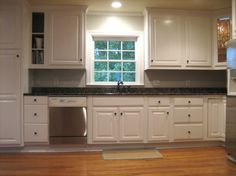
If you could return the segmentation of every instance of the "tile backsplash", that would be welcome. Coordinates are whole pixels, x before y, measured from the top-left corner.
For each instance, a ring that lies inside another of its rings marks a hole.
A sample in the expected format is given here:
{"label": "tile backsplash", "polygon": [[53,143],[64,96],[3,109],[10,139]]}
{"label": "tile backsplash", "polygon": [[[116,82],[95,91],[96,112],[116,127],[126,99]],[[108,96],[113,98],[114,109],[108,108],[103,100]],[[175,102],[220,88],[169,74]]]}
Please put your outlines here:
{"label": "tile backsplash", "polygon": [[173,70],[149,70],[145,72],[145,78],[144,76],[145,83],[145,87],[226,87],[226,71],[224,70]]}
{"label": "tile backsplash", "polygon": [[[214,71],[209,71],[195,70],[197,71],[189,70],[149,70],[144,72],[144,81],[145,87],[171,87],[169,88],[176,87],[226,87],[226,71],[222,70]],[[61,70],[56,69],[54,70],[41,69],[37,70],[30,70],[30,87],[86,87],[86,70],[66,70],[61,69]]]}
{"label": "tile backsplash", "polygon": [[30,82],[30,86],[33,87],[85,87],[86,84],[85,79],[86,81],[85,77],[86,71],[84,70],[79,70],[59,69],[54,69],[56,70],[48,69],[40,69],[38,70],[31,70],[30,74],[31,74],[30,78],[31,78]]}

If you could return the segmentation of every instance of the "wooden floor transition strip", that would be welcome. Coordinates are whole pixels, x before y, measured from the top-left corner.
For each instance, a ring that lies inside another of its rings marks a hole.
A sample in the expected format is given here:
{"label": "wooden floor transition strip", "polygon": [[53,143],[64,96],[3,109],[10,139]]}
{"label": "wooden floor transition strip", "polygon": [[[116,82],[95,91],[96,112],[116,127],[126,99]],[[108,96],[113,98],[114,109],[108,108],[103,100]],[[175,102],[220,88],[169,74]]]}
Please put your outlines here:
{"label": "wooden floor transition strip", "polygon": [[162,154],[158,151],[154,149],[129,149],[127,150],[107,150],[103,151],[102,155],[104,160],[124,160],[141,159],[150,159],[159,158],[163,158]]}

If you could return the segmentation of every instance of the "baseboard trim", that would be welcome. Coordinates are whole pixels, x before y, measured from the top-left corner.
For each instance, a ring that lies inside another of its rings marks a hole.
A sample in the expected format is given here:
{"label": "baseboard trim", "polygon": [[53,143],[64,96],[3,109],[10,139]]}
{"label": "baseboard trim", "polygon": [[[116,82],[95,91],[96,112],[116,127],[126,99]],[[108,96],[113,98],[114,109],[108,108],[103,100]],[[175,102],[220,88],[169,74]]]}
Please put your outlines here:
{"label": "baseboard trim", "polygon": [[53,152],[84,152],[101,151],[107,149],[128,149],[135,148],[133,149],[146,148],[167,149],[187,148],[204,147],[224,147],[226,143],[219,141],[206,141],[202,142],[196,141],[198,142],[182,142],[162,143],[158,143],[138,144],[97,144],[69,145],[50,145],[32,146],[28,146],[17,148],[0,148],[0,153],[34,153]]}

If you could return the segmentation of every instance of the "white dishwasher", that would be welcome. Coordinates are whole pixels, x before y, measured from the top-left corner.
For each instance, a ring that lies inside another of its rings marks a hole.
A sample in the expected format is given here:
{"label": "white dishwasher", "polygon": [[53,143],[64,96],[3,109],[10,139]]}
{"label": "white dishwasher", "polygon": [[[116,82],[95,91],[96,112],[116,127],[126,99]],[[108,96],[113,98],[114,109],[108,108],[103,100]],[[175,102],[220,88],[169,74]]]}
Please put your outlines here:
{"label": "white dishwasher", "polygon": [[52,144],[83,144],[87,143],[87,112],[86,114],[87,101],[86,97],[49,97],[49,105],[48,103],[49,109],[49,143]]}

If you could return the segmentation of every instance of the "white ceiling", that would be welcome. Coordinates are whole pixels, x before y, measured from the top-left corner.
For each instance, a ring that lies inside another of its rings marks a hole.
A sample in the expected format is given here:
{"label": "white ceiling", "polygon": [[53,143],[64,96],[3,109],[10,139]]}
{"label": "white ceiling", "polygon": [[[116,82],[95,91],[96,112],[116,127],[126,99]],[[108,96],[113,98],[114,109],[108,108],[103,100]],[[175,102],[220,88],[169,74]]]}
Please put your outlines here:
{"label": "white ceiling", "polygon": [[122,8],[118,9],[112,9],[110,5],[112,1],[113,0],[27,0],[32,4],[61,4],[66,5],[88,5],[88,10],[90,11],[103,12],[143,12],[144,8],[147,7],[155,7],[164,8],[181,9],[202,10],[212,10],[217,9],[230,8],[231,6],[231,0],[121,0],[123,5]]}

